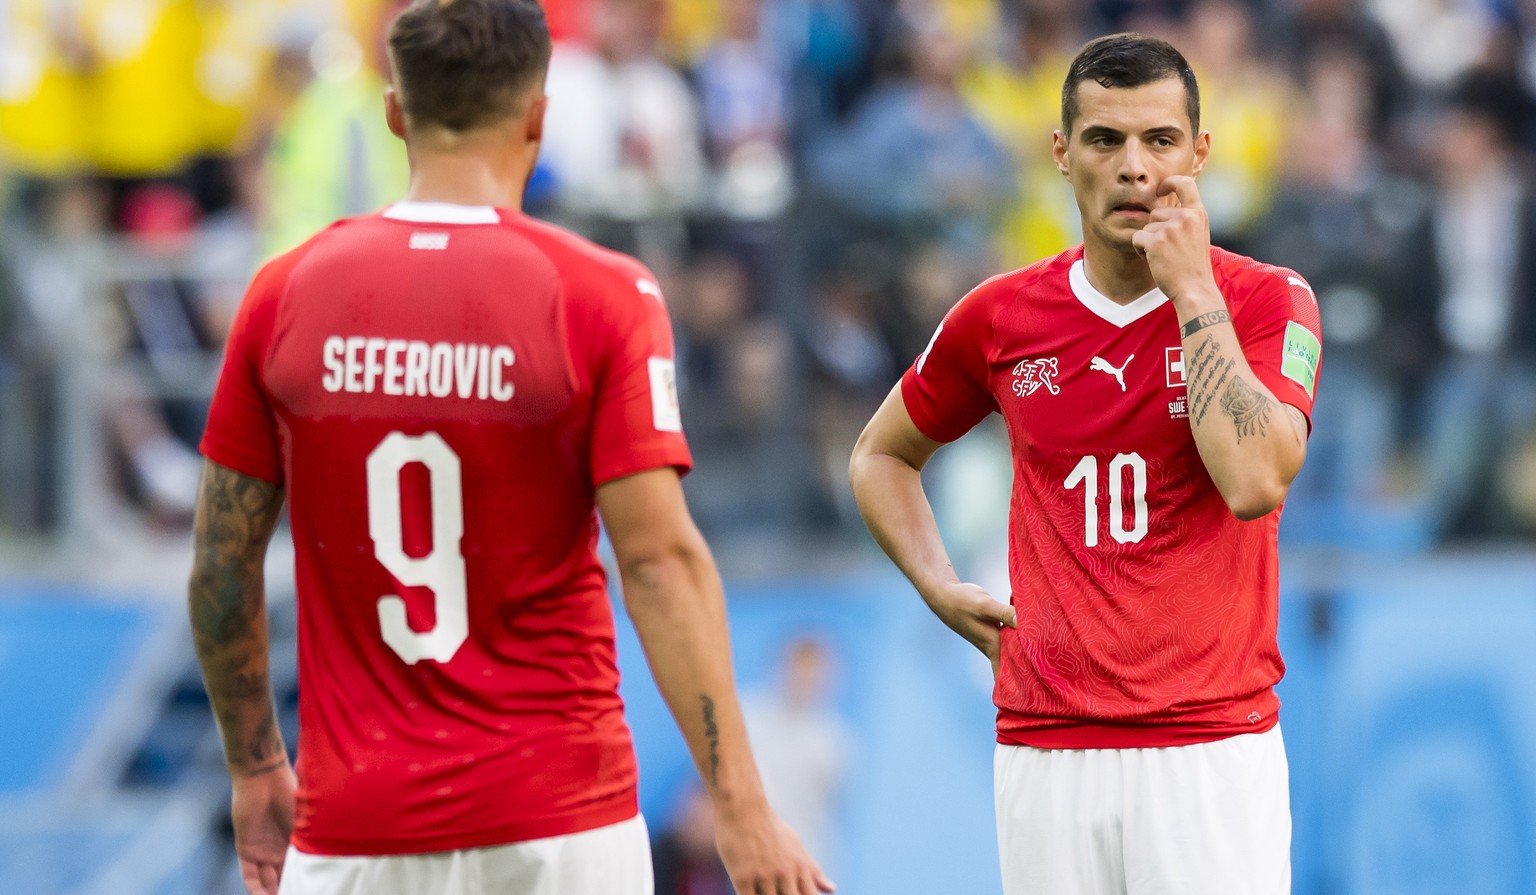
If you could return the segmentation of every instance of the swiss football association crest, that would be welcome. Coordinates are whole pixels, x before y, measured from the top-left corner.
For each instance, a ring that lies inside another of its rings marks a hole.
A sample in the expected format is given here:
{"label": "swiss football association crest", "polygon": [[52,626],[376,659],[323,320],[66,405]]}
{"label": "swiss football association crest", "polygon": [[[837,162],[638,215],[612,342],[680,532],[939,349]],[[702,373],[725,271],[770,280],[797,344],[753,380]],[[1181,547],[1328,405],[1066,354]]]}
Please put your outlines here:
{"label": "swiss football association crest", "polygon": [[1015,378],[1012,387],[1013,392],[1020,397],[1030,396],[1043,387],[1052,395],[1059,394],[1060,388],[1054,381],[1059,369],[1057,357],[1029,359],[1021,360],[1012,371]]}

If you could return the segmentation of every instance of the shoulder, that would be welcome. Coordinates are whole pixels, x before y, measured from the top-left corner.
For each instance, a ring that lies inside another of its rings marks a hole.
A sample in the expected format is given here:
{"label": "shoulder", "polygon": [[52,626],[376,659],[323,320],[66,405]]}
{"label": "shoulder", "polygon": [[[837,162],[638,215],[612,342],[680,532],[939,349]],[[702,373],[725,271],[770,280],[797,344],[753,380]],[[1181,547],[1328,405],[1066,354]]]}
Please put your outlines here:
{"label": "shoulder", "polygon": [[250,291],[250,298],[275,300],[285,291],[297,268],[314,253],[315,249],[325,243],[331,242],[335,235],[348,228],[354,219],[343,219],[335,222],[316,233],[299,245],[275,256],[260,266],[252,280]]}
{"label": "shoulder", "polygon": [[1320,309],[1316,295],[1311,286],[1298,272],[1290,268],[1266,263],[1218,248],[1213,248],[1213,265],[1218,287],[1228,304],[1235,319],[1263,320],[1282,317],[1299,322],[1315,333],[1320,331]]}
{"label": "shoulder", "polygon": [[1082,257],[1080,247],[1041,260],[1025,267],[995,275],[974,287],[955,308],[970,307],[967,313],[992,315],[1002,308],[1020,299],[1025,293],[1045,289],[1068,289],[1070,269]]}
{"label": "shoulder", "polygon": [[508,224],[532,243],[551,263],[567,285],[600,289],[605,294],[615,291],[624,295],[643,294],[652,290],[659,294],[655,276],[644,264],[629,255],[605,248],[563,227],[520,214]]}
{"label": "shoulder", "polygon": [[1288,297],[1293,290],[1301,290],[1307,297],[1312,295],[1311,287],[1301,275],[1293,269],[1267,263],[1217,247],[1212,247],[1213,270],[1218,285],[1229,302],[1267,298]]}
{"label": "shoulder", "polygon": [[558,282],[567,321],[579,332],[587,332],[593,327],[626,330],[649,318],[666,319],[666,302],[656,277],[648,267],[631,256],[602,247],[562,227],[522,215],[507,222],[550,263]]}

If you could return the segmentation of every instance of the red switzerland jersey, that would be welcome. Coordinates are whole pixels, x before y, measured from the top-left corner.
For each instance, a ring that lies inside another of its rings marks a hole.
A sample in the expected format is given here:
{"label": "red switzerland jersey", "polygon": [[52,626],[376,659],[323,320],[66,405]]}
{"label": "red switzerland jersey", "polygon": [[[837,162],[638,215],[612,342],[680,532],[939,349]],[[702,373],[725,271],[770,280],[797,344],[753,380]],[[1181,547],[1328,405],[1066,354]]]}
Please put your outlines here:
{"label": "red switzerland jersey", "polygon": [[[1276,644],[1279,510],[1246,524],[1233,517],[1200,459],[1188,419],[1183,351],[1174,306],[1158,289],[1122,307],[1088,284],[1080,248],[987,281],[956,304],[901,383],[905,405],[918,429],[939,442],[954,441],[994,410],[1003,414],[1012,444],[1014,475],[1009,532],[1010,579],[1019,627],[1002,631],[1002,666],[995,688],[999,742],[1047,748],[1155,747],[1207,741],[1273,727],[1279,704],[1272,688],[1285,671]],[[1251,369],[1279,400],[1310,415],[1319,353],[1319,311],[1309,286],[1293,272],[1213,248],[1214,271]],[[1291,425],[1277,409],[1268,425]]]}
{"label": "red switzerland jersey", "polygon": [[340,222],[268,265],[255,277],[231,333],[202,448],[214,463],[286,487],[296,551],[300,709],[295,847],[319,855],[388,855],[480,847],[577,832],[628,819],[637,813],[636,763],[619,696],[612,613],[596,546],[595,488],[610,480],[653,468],[690,466],[674,388],[672,334],[659,289],[643,265],[518,213],[488,208],[402,202],[377,215]]}

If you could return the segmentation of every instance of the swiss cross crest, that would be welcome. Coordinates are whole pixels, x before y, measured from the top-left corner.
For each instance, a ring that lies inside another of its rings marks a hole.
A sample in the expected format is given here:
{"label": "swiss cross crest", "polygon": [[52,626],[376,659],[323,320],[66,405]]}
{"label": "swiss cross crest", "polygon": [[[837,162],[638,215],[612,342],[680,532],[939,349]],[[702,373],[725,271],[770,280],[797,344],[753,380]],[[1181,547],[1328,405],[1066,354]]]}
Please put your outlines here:
{"label": "swiss cross crest", "polygon": [[1178,387],[1185,387],[1187,383],[1187,375],[1183,347],[1167,347],[1166,352],[1166,375],[1167,386],[1171,388]]}
{"label": "swiss cross crest", "polygon": [[1051,394],[1059,394],[1061,388],[1053,381],[1058,373],[1058,360],[1054,357],[1048,358],[1026,359],[1021,361],[1013,368],[1014,381],[1012,387],[1013,392],[1020,397],[1030,396],[1043,387]]}

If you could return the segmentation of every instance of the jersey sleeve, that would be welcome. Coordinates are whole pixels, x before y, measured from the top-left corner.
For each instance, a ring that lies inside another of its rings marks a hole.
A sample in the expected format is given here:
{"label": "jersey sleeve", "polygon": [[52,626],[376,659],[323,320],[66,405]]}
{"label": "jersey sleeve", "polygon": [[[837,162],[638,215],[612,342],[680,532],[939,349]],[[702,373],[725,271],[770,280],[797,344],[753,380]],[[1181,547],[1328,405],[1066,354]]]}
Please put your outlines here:
{"label": "jersey sleeve", "polygon": [[913,422],[922,433],[935,441],[948,442],[958,439],[997,408],[990,390],[988,353],[991,327],[987,315],[986,284],[971,292],[953,307],[937,328],[927,347],[903,376],[901,383],[903,402]]}
{"label": "jersey sleeve", "polygon": [[1318,304],[1310,285],[1296,273],[1282,268],[1269,268],[1249,285],[1251,292],[1243,306],[1244,312],[1234,321],[1244,354],[1257,378],[1282,402],[1301,410],[1310,424],[1322,354],[1320,316]]}
{"label": "jersey sleeve", "polygon": [[253,280],[232,325],[226,344],[223,364],[211,402],[208,419],[200,444],[201,453],[209,460],[240,473],[280,485],[283,480],[283,464],[275,414],[268,393],[262,381],[262,369],[275,324],[278,304],[292,266],[292,258],[285,254],[264,267]]}
{"label": "jersey sleeve", "polygon": [[601,303],[602,312],[591,334],[598,344],[589,471],[594,485],[652,469],[671,467],[686,475],[693,462],[683,433],[676,379],[674,343],[669,316],[660,290],[650,272],[636,265],[633,276],[618,276]]}

